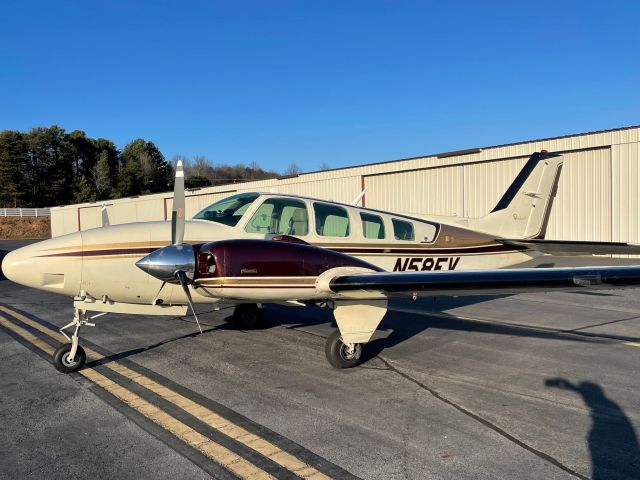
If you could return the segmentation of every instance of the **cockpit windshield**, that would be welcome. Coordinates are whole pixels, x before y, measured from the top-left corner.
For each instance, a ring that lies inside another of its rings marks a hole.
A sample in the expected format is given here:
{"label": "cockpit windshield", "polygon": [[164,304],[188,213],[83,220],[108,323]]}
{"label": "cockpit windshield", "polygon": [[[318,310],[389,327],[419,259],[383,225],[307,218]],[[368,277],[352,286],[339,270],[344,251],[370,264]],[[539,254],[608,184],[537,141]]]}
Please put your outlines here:
{"label": "cockpit windshield", "polygon": [[194,220],[205,220],[219,223],[230,226],[235,226],[237,224],[253,202],[259,197],[259,193],[243,193],[225,198],[214,203],[202,210],[193,217]]}

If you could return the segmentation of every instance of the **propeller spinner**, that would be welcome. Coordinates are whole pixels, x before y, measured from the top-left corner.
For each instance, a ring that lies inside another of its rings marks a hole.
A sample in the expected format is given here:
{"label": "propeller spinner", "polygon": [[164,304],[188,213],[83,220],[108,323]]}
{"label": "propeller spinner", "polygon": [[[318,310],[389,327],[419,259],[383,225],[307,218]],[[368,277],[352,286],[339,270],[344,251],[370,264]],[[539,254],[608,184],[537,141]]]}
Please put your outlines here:
{"label": "propeller spinner", "polygon": [[184,176],[183,163],[179,160],[176,166],[172,212],[171,232],[172,244],[158,249],[136,262],[136,266],[152,276],[163,282],[153,303],[157,303],[157,297],[166,283],[177,284],[181,285],[185,293],[189,305],[201,333],[202,331],[193,304],[189,285],[194,277],[196,266],[196,257],[192,246],[184,243],[185,220],[184,215],[185,200],[184,191]]}

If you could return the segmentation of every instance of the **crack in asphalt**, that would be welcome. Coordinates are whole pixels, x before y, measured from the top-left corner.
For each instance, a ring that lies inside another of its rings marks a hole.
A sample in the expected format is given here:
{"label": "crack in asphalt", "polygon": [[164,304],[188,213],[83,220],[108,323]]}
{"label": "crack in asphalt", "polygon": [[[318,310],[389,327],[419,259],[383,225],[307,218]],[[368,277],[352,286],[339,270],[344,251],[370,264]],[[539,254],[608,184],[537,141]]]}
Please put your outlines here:
{"label": "crack in asphalt", "polygon": [[452,407],[481,424],[497,433],[504,438],[522,448],[532,453],[538,457],[550,463],[573,476],[582,480],[589,480],[589,477],[585,476],[565,465],[555,458],[531,446],[520,440],[497,425],[469,410],[463,406],[451,400],[433,388],[412,377],[408,374],[400,370],[383,357],[378,354],[378,358],[386,365],[388,370],[395,373],[426,391],[440,401]]}
{"label": "crack in asphalt", "polygon": [[[438,400],[450,406],[495,432],[512,443],[528,451],[543,460],[559,468],[569,474],[581,480],[589,480],[589,477],[582,474],[565,465],[552,456],[529,445],[495,424],[448,398],[433,388],[423,383],[397,368],[388,360],[381,355],[376,356],[387,368],[371,367],[360,365],[358,369],[389,371],[396,374],[413,383],[430,394]],[[292,330],[299,332],[322,338],[327,338],[317,333],[296,328]]]}

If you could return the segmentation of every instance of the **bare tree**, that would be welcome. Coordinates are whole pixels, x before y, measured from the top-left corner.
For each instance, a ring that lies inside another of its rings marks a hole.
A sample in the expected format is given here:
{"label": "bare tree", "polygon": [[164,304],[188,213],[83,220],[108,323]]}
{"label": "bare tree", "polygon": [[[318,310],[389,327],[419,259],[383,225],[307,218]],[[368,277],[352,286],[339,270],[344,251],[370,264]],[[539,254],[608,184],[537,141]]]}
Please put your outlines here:
{"label": "bare tree", "polygon": [[322,171],[329,170],[331,168],[326,162],[322,162],[322,164],[320,166],[320,170]]}
{"label": "bare tree", "polygon": [[91,173],[94,186],[99,199],[104,199],[108,197],[111,187],[111,176],[110,176],[108,152],[104,151],[100,153],[98,160]]}
{"label": "bare tree", "polygon": [[286,176],[293,175],[297,175],[302,173],[302,169],[294,162],[291,162],[287,167],[284,172],[285,177]]}

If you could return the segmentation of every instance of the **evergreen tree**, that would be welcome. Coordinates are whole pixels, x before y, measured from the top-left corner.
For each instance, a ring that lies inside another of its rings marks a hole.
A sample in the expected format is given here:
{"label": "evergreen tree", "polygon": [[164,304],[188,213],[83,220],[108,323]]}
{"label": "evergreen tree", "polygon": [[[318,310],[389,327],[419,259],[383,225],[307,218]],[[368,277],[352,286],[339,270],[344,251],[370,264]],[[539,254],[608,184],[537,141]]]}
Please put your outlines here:
{"label": "evergreen tree", "polygon": [[66,135],[66,147],[70,156],[71,154],[74,174],[74,179],[82,175],[89,179],[97,161],[97,154],[95,144],[91,139],[86,136],[85,132],[79,130],[76,130]]}
{"label": "evergreen tree", "polygon": [[143,173],[142,168],[136,159],[131,159],[126,160],[119,173],[117,191],[117,197],[124,197],[138,195],[142,193],[143,183]]}
{"label": "evergreen tree", "polygon": [[30,204],[30,199],[27,192],[26,173],[26,169],[28,161],[25,141],[23,136],[20,132],[6,130],[0,133],[0,207],[16,207]]}
{"label": "evergreen tree", "polygon": [[107,160],[109,171],[110,181],[110,185],[116,185],[118,180],[120,153],[113,142],[110,141],[103,138],[99,138],[92,141],[99,161],[101,155],[105,155]]}
{"label": "evergreen tree", "polygon": [[80,175],[77,180],[75,186],[74,191],[74,195],[73,199],[74,203],[82,203],[94,201],[96,200],[96,195],[92,188],[90,183],[84,175]]}
{"label": "evergreen tree", "polygon": [[125,146],[122,152],[121,159],[121,164],[123,169],[133,169],[133,163],[137,164],[141,173],[140,179],[141,183],[138,188],[139,193],[152,193],[165,191],[169,188],[171,181],[172,170],[159,150],[152,142],[148,142],[142,139],[136,139]]}

